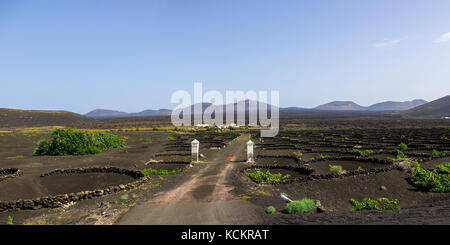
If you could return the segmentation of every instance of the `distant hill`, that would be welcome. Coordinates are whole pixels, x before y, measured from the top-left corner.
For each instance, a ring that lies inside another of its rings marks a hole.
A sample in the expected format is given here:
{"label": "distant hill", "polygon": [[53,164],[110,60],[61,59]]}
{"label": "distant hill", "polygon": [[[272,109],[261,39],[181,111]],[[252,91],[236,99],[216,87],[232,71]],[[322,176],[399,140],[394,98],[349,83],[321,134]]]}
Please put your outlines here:
{"label": "distant hill", "polygon": [[133,113],[128,113],[114,110],[100,109],[96,109],[94,110],[89,112],[85,114],[85,116],[93,118],[108,118],[129,117],[135,117],[156,116],[164,116],[169,115],[171,114],[171,110],[165,109],[156,110],[152,110],[150,109],[139,112]]}
{"label": "distant hill", "polygon": [[17,127],[26,127],[49,126],[70,126],[76,124],[91,123],[93,119],[86,117],[82,115],[71,112],[65,111],[55,111],[33,110],[24,110],[14,109],[0,108],[0,128]]}
{"label": "distant hill", "polygon": [[95,109],[85,114],[85,116],[95,118],[114,117],[122,117],[127,115],[129,113],[112,110],[102,109]]}
{"label": "distant hill", "polygon": [[413,108],[427,103],[427,101],[422,99],[416,99],[416,100],[400,102],[390,101],[383,102],[371,105],[372,106],[367,107],[368,110],[379,111],[401,111],[408,110]]}
{"label": "distant hill", "polygon": [[430,102],[420,106],[414,108],[403,112],[402,114],[407,116],[428,117],[437,117],[450,116],[450,95],[441,98]]}
{"label": "distant hill", "polygon": [[313,109],[318,110],[338,111],[354,111],[365,110],[366,108],[359,105],[351,101],[335,101],[329,103],[318,106]]}
{"label": "distant hill", "polygon": [[169,115],[171,114],[171,110],[167,109],[163,109],[155,110],[148,109],[137,113],[129,113],[128,116],[136,117],[145,116],[164,116]]}
{"label": "distant hill", "polygon": [[421,99],[416,99],[418,100],[406,101],[402,102],[390,101],[383,102],[372,105],[367,107],[361,106],[351,101],[336,101],[321,105],[313,109],[317,110],[340,111],[402,111],[407,110],[424,104],[428,102]]}

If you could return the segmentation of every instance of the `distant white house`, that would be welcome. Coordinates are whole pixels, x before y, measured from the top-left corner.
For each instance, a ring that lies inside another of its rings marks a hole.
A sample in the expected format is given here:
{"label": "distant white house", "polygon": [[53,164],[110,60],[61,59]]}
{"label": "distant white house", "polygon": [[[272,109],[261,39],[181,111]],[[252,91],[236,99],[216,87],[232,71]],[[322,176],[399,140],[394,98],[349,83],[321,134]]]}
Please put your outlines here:
{"label": "distant white house", "polygon": [[[238,128],[239,126],[237,124],[233,123],[229,124],[225,124],[219,125],[216,126],[220,129],[225,129],[230,127],[234,128]],[[200,128],[210,127],[212,125],[206,124],[198,124],[196,125],[195,126],[195,127]]]}
{"label": "distant white house", "polygon": [[237,128],[238,126],[234,123],[230,123],[232,124],[225,124],[217,126],[220,128],[220,129],[232,127],[233,128]]}
{"label": "distant white house", "polygon": [[201,128],[202,128],[210,126],[209,124],[198,124],[194,126]]}

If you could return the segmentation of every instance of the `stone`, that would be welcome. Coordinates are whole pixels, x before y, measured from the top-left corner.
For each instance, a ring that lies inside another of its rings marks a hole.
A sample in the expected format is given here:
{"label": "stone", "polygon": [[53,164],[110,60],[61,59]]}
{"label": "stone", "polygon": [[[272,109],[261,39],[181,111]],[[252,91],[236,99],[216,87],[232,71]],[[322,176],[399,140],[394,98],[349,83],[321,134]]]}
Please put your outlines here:
{"label": "stone", "polygon": [[317,200],[315,201],[317,210],[318,213],[322,213],[327,211],[323,206],[319,200]]}

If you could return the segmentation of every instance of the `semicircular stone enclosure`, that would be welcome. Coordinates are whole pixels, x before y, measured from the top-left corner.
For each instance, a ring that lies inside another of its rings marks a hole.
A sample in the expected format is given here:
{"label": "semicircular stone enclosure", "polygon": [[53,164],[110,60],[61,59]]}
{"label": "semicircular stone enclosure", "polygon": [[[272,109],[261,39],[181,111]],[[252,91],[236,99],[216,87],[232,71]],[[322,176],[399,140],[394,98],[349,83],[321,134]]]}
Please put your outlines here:
{"label": "semicircular stone enclosure", "polygon": [[58,207],[66,203],[97,197],[127,189],[132,189],[148,180],[148,177],[144,175],[141,171],[137,171],[114,167],[91,167],[89,168],[59,169],[43,174],[31,181],[27,181],[28,187],[28,191],[17,192],[16,190],[25,183],[21,182],[20,178],[12,179],[1,183],[0,194],[0,210],[35,209],[50,207]]}
{"label": "semicircular stone enclosure", "polygon": [[15,168],[8,168],[6,169],[0,169],[0,181],[10,178],[13,178],[19,176],[21,172],[19,169]]}
{"label": "semicircular stone enclosure", "polygon": [[[259,138],[256,132],[252,139],[255,143],[255,163],[240,168],[240,179],[250,189],[264,190],[256,202],[264,206],[273,205],[279,210],[284,209],[284,203],[280,201],[280,193],[284,193],[294,200],[299,200],[305,197],[320,201],[325,207],[334,210],[351,210],[353,206],[349,200],[355,198],[360,200],[367,197],[373,198],[386,197],[393,199],[398,199],[401,207],[412,207],[427,200],[433,200],[448,199],[448,193],[433,193],[420,191],[409,182],[410,176],[409,170],[397,165],[396,160],[402,161],[406,158],[417,162],[426,169],[436,169],[438,164],[450,162],[450,141],[441,135],[448,134],[448,128],[439,128],[423,130],[419,129],[367,129],[354,127],[350,129],[310,130],[282,130],[275,138]],[[259,182],[247,174],[259,168],[259,179],[274,177],[275,181],[265,182]]]}

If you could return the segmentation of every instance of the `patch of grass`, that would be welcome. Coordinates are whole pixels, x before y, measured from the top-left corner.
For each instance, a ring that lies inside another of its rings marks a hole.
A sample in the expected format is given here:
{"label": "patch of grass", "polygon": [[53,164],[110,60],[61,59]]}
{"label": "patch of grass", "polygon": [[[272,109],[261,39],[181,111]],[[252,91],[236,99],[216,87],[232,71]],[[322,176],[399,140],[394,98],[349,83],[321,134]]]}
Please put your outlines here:
{"label": "patch of grass", "polygon": [[268,206],[266,209],[266,213],[268,214],[272,214],[276,212],[276,208],[273,206]]}
{"label": "patch of grass", "polygon": [[13,225],[13,220],[12,216],[8,216],[7,223],[5,224],[9,225]]}
{"label": "patch of grass", "polygon": [[445,155],[450,152],[448,151],[440,151],[433,149],[432,153],[430,154],[434,157],[440,157]]}
{"label": "patch of grass", "polygon": [[148,169],[142,169],[144,170],[140,171],[146,175],[156,175],[161,176],[174,174],[182,172],[182,169],[177,169],[169,171],[169,170],[160,169],[158,170],[150,168],[146,168]]}
{"label": "patch of grass", "polygon": [[398,200],[396,199],[390,200],[387,198],[383,197],[377,199],[365,198],[360,202],[354,199],[350,199],[350,201],[354,207],[351,211],[372,210],[399,210],[400,206],[398,204]]}
{"label": "patch of grass", "polygon": [[168,136],[168,140],[177,140],[177,137],[173,136]]}
{"label": "patch of grass", "polygon": [[7,157],[7,159],[11,159],[24,158],[24,156],[22,155],[19,155],[15,156]]}
{"label": "patch of grass", "polygon": [[344,137],[344,139],[343,137],[341,141],[343,142],[347,142],[351,139],[347,137]]}
{"label": "patch of grass", "polygon": [[343,166],[337,165],[333,165],[329,164],[330,170],[333,173],[339,174],[339,175],[343,173],[344,171],[342,167]]}
{"label": "patch of grass", "polygon": [[393,162],[400,159],[404,159],[409,160],[407,157],[402,151],[398,150],[397,151],[397,156],[395,158],[391,157],[387,157],[387,159],[393,161]]}
{"label": "patch of grass", "polygon": [[315,209],[316,207],[316,205],[314,201],[310,199],[306,198],[301,199],[303,200],[296,200],[291,202],[287,204],[284,211],[290,214],[296,214],[309,212]]}
{"label": "patch of grass", "polygon": [[[423,191],[432,192],[445,193],[450,191],[450,173],[440,173],[436,170],[429,170],[422,168],[419,163],[415,163],[415,167],[411,174],[410,179],[410,183],[417,188]],[[442,165],[441,169],[443,168],[448,170],[448,165],[446,166]]]}
{"label": "patch of grass", "polygon": [[129,195],[128,194],[124,194],[120,196],[120,199],[123,200],[128,200],[129,199]]}
{"label": "patch of grass", "polygon": [[239,194],[238,197],[239,199],[246,200],[251,199],[251,197],[245,194]]}
{"label": "patch of grass", "polygon": [[323,159],[329,157],[326,155],[324,155],[320,153],[318,156],[318,158]]}
{"label": "patch of grass", "polygon": [[253,192],[255,193],[253,194],[264,196],[270,196],[270,194],[263,190],[257,190]]}
{"label": "patch of grass", "polygon": [[370,149],[365,150],[353,149],[353,152],[357,152],[358,153],[362,156],[366,156],[374,153],[374,151],[372,150],[368,150]]}
{"label": "patch of grass", "polygon": [[79,155],[96,154],[106,149],[123,147],[126,143],[119,136],[108,133],[93,133],[79,130],[69,129],[57,129],[51,133],[52,140],[41,140],[38,144],[38,146],[32,155]]}
{"label": "patch of grass", "polygon": [[360,166],[358,166],[357,171],[364,171],[364,169]]}
{"label": "patch of grass", "polygon": [[448,163],[442,163],[436,166],[437,168],[438,169],[444,172],[450,173],[450,162]]}
{"label": "patch of grass", "polygon": [[275,182],[279,182],[283,180],[289,179],[292,176],[288,174],[287,174],[283,176],[281,173],[273,174],[268,170],[265,172],[261,171],[261,169],[257,168],[256,168],[252,171],[254,172],[246,172],[245,174],[249,177],[255,182],[258,183]]}

